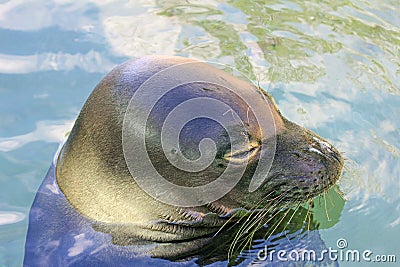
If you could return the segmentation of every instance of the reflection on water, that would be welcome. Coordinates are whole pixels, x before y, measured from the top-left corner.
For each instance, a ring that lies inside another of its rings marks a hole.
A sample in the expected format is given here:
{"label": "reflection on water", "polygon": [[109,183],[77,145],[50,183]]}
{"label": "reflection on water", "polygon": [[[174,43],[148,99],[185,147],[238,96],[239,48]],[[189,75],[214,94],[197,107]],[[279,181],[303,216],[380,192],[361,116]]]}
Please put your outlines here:
{"label": "reflection on water", "polygon": [[[66,134],[73,126],[73,121],[50,122],[46,121],[38,121],[37,125],[35,130],[29,133],[23,135],[15,136],[8,138],[0,138],[0,151],[6,151],[4,152],[15,150],[23,146],[28,143],[33,142],[39,141],[46,142],[54,142],[59,143],[63,142]],[[46,95],[37,96],[41,98],[46,98]]]}
{"label": "reflection on water", "polygon": [[[347,201],[341,217],[333,228],[324,214],[315,212],[327,229],[320,231],[324,241],[332,247],[339,237],[346,237],[352,248],[374,249],[378,253],[393,253],[400,250],[395,237],[400,234],[400,172],[399,165],[400,137],[400,3],[395,0],[373,1],[243,1],[152,1],[146,0],[115,3],[111,1],[80,1],[59,0],[30,2],[0,1],[0,179],[2,183],[0,202],[2,214],[27,214],[35,194],[58,146],[91,90],[103,74],[127,58],[150,54],[180,55],[233,65],[271,92],[286,117],[315,131],[334,143],[347,157],[345,173],[339,183]],[[0,265],[15,266],[21,265],[27,220],[19,216],[9,224],[0,226]]]}

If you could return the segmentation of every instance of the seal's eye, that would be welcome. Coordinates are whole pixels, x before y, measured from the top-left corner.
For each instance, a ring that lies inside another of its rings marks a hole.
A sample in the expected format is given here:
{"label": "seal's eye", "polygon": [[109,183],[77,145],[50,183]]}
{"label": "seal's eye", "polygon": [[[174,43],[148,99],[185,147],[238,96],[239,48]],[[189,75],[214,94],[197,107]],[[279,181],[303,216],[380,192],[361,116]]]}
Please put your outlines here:
{"label": "seal's eye", "polygon": [[257,142],[251,142],[250,144],[249,142],[247,148],[226,153],[224,156],[224,159],[230,161],[230,162],[240,164],[245,163],[255,156],[259,150],[261,145]]}

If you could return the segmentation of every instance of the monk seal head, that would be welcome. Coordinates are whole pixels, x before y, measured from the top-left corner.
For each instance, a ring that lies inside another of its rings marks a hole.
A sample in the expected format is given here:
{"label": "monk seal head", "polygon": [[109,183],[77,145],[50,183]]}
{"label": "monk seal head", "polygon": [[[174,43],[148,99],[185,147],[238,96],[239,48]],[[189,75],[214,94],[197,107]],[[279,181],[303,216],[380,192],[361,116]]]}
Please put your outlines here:
{"label": "monk seal head", "polygon": [[150,56],[126,62],[115,68],[99,83],[85,104],[59,156],[56,176],[58,185],[72,206],[85,216],[93,220],[98,230],[108,232],[123,244],[128,244],[127,237],[139,237],[145,240],[167,242],[200,239],[212,235],[239,209],[249,212],[270,206],[276,208],[286,207],[310,200],[334,184],[339,177],[343,166],[343,160],[338,151],[325,140],[308,130],[289,121],[282,116],[273,99],[268,93],[253,85],[205,63],[179,57]]}

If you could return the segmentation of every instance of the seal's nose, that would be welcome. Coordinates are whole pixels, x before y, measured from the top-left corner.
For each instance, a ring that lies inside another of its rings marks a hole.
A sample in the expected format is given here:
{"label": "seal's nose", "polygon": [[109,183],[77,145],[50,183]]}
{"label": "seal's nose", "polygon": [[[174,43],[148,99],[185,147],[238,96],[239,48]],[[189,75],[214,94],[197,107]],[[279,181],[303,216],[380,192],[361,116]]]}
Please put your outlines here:
{"label": "seal's nose", "polygon": [[309,150],[310,152],[314,152],[320,155],[325,157],[329,160],[336,160],[340,167],[341,166],[343,165],[343,159],[338,150],[329,143],[326,141],[317,136],[313,136],[312,138],[313,142],[309,145]]}

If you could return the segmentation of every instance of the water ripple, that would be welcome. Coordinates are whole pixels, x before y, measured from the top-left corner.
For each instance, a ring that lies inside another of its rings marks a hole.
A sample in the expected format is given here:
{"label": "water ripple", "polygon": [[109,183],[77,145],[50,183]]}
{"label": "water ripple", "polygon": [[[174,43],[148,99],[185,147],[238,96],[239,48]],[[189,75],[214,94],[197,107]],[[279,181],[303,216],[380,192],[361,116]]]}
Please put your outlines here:
{"label": "water ripple", "polygon": [[25,219],[25,214],[19,212],[13,211],[0,211],[0,225],[14,224]]}
{"label": "water ripple", "polygon": [[76,53],[78,54],[57,53],[49,53],[30,55],[25,56],[0,54],[0,73],[15,74],[23,74],[41,71],[47,71],[51,70],[58,71],[62,71],[71,70],[75,68],[79,68],[90,73],[96,72],[103,73],[111,69],[113,64],[106,59],[104,59],[100,53],[94,51],[90,51],[86,54]]}
{"label": "water ripple", "polygon": [[72,127],[73,121],[68,120],[66,121],[41,121],[37,122],[35,130],[29,133],[21,135],[5,138],[0,136],[0,150],[5,152],[14,150],[19,148],[29,143],[37,141],[50,142],[54,142],[61,143],[65,138],[66,134]]}

